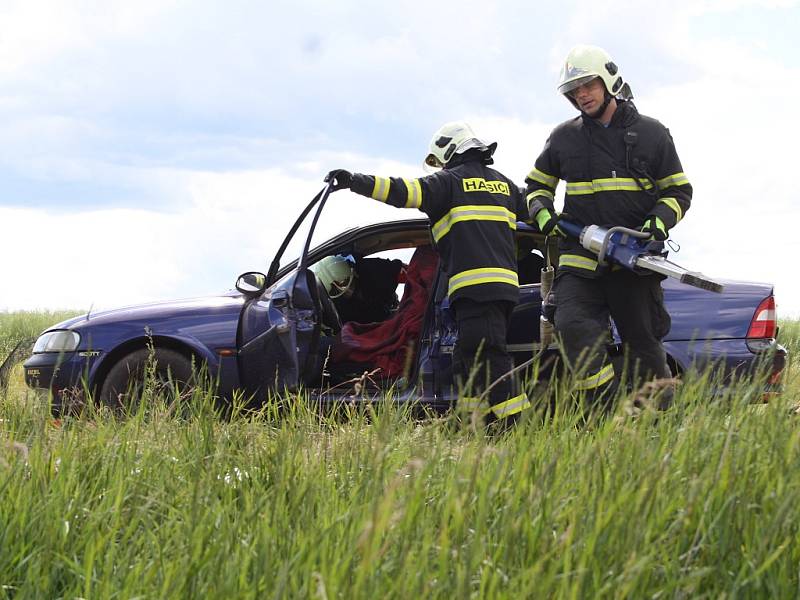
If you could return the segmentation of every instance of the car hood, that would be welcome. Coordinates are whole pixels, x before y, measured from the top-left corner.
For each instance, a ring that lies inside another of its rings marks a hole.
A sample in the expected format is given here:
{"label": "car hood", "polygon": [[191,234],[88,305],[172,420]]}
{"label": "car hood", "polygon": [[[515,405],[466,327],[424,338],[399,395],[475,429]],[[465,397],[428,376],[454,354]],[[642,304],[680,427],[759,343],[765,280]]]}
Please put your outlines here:
{"label": "car hood", "polygon": [[81,329],[88,327],[109,324],[121,321],[128,321],[155,320],[170,317],[198,315],[220,315],[239,312],[245,300],[244,296],[236,291],[230,291],[219,295],[142,304],[87,313],[61,322],[47,329]]}

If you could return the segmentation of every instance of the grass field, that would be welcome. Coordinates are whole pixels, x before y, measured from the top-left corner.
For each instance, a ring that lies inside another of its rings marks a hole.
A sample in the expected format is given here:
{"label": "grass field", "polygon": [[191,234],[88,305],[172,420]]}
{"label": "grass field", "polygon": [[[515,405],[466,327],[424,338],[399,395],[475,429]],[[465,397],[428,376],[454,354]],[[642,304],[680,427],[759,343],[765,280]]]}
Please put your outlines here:
{"label": "grass field", "polygon": [[[19,369],[0,403],[0,598],[203,598],[379,598],[554,597],[579,598],[798,597],[800,590],[800,418],[790,410],[798,395],[797,367],[789,365],[784,396],[764,406],[747,404],[755,391],[744,384],[725,397],[709,400],[709,380],[692,377],[680,389],[674,407],[665,413],[646,412],[632,419],[622,406],[615,416],[585,426],[567,407],[548,419],[532,418],[506,438],[490,442],[446,419],[417,422],[390,405],[344,420],[325,419],[303,409],[302,399],[283,398],[294,408],[278,422],[270,410],[220,419],[202,389],[196,392],[183,416],[154,408],[122,421],[103,413],[54,423],[41,399],[25,390]],[[8,348],[13,337],[33,335],[63,315],[41,314],[0,315],[0,350]],[[795,357],[800,349],[800,322],[782,323],[781,340]]]}

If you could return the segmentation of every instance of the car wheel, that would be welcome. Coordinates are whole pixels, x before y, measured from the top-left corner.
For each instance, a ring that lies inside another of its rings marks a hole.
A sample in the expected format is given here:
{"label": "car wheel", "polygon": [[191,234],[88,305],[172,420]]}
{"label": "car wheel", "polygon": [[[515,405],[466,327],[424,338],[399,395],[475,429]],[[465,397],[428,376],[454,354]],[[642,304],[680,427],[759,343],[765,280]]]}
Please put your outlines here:
{"label": "car wheel", "polygon": [[[101,388],[99,400],[100,405],[122,412],[135,412],[143,393],[152,392],[152,398],[161,398],[171,404],[177,397],[186,397],[193,387],[194,377],[192,363],[187,357],[176,351],[162,348],[150,349],[145,348],[126,355],[111,368]],[[147,374],[153,374],[149,381]]]}

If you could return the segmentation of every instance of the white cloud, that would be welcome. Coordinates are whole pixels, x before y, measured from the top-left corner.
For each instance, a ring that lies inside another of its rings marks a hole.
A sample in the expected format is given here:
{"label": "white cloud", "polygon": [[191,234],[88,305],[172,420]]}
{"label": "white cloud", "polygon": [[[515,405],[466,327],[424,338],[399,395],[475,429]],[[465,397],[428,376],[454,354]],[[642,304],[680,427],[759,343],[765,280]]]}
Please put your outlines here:
{"label": "white cloud", "polygon": [[800,69],[751,52],[728,40],[685,40],[675,45],[688,60],[692,56],[702,56],[704,60],[696,62],[697,76],[681,84],[661,87],[641,96],[637,104],[643,112],[656,116],[670,127],[686,171],[695,188],[692,208],[673,235],[683,243],[683,251],[674,259],[686,266],[720,277],[770,282],[776,285],[776,295],[783,316],[800,317],[800,283],[794,276],[794,260],[800,253],[800,241],[794,233],[794,221],[798,214],[791,188],[786,181],[795,170],[795,139],[787,130],[792,128],[793,99],[800,96]]}
{"label": "white cloud", "polygon": [[695,15],[713,13],[729,13],[737,11],[743,8],[753,7],[763,9],[786,8],[797,6],[798,0],[696,0],[689,3],[687,13]]}
{"label": "white cloud", "polygon": [[[162,181],[169,179],[171,188],[190,199],[184,209],[176,213],[122,208],[54,213],[39,209],[0,207],[0,219],[5,234],[0,238],[0,281],[4,282],[0,310],[107,307],[179,297],[211,294],[232,288],[237,274],[249,270],[264,270],[302,209],[323,186],[318,164],[351,164],[379,172],[419,174],[413,166],[349,155],[345,156],[325,156],[314,168],[303,164],[297,169],[314,173],[314,178],[293,176],[280,169],[244,172],[139,171],[149,181],[153,194],[162,194]],[[314,238],[316,244],[349,227],[383,220],[418,217],[418,211],[400,211],[344,191],[330,197]],[[302,232],[286,252],[286,260],[297,257],[306,234]]]}
{"label": "white cloud", "polygon": [[99,40],[138,35],[146,31],[149,24],[176,4],[173,0],[137,0],[136,4],[123,0],[105,0],[101,2],[94,0],[73,1],[45,0],[5,0],[0,11],[0,74],[18,73],[24,69],[31,69],[67,51],[96,49]]}
{"label": "white cloud", "polygon": [[91,304],[145,300],[156,294],[165,281],[174,281],[179,285],[184,283],[173,259],[177,249],[172,220],[169,216],[127,209],[55,215],[36,209],[0,208],[0,220],[4,225],[4,234],[0,240],[0,253],[4,258],[0,270],[0,278],[4,283],[0,305],[2,309],[88,308]]}
{"label": "white cloud", "polygon": [[[91,1],[6,0],[0,8],[0,176],[4,177],[0,207],[3,230],[0,247],[5,256],[25,255],[25,267],[7,259],[0,267],[1,306],[74,307],[211,292],[229,287],[240,270],[264,267],[290,223],[321,186],[321,176],[333,166],[389,175],[417,176],[431,130],[446,120],[467,118],[482,138],[499,142],[496,167],[521,184],[553,126],[573,113],[554,88],[562,56],[574,43],[596,43],[610,50],[633,85],[639,109],[669,125],[695,190],[694,206],[674,234],[684,246],[676,260],[714,275],[775,282],[783,314],[800,314],[800,290],[792,275],[795,256],[793,189],[784,182],[794,171],[794,99],[800,96],[798,70],[776,38],[792,45],[796,0],[683,1],[674,3],[622,1],[609,5],[573,0],[561,4],[409,1],[366,8],[359,0],[327,4],[311,0],[286,3],[217,2],[206,0]],[[342,192],[332,198],[317,239],[359,221],[412,216]],[[753,14],[770,34],[748,34]],[[52,285],[44,293],[38,268],[47,270]],[[33,199],[39,208],[1,208]],[[733,35],[720,22],[726,18],[739,27]]]}

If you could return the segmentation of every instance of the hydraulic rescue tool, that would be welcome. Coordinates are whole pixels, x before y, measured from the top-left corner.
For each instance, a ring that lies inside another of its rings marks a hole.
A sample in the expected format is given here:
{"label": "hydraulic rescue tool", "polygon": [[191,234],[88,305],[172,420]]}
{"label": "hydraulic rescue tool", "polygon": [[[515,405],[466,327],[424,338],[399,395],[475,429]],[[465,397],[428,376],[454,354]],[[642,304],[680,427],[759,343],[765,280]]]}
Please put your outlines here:
{"label": "hydraulic rescue tool", "polygon": [[613,227],[609,229],[596,225],[582,226],[566,219],[560,219],[558,225],[566,234],[577,239],[584,248],[596,254],[600,265],[604,265],[610,262],[633,271],[651,271],[677,280],[685,284],[709,291],[719,293],[723,292],[724,286],[699,272],[688,270],[666,259],[667,252],[664,247],[664,242],[648,239],[650,234],[623,227]]}
{"label": "hydraulic rescue tool", "polygon": [[[649,239],[650,234],[619,226],[608,229],[597,225],[583,226],[562,218],[558,220],[558,227],[566,234],[577,239],[583,247],[597,255],[599,264],[604,265],[610,262],[635,272],[650,271],[678,280],[682,283],[713,292],[720,293],[724,292],[724,286],[699,272],[688,270],[666,259],[667,253],[663,242]],[[540,342],[539,351],[530,359],[517,366],[491,383],[480,396],[482,400],[494,386],[504,379],[525,368],[541,358],[554,339],[554,326],[547,312],[550,300],[549,294],[554,280],[554,271],[547,253],[547,267],[541,270],[541,280],[542,313],[540,317]]]}

